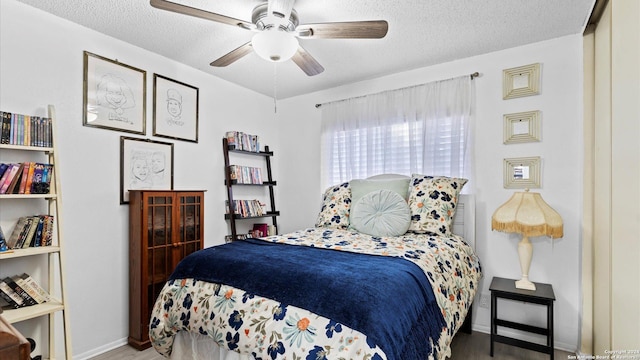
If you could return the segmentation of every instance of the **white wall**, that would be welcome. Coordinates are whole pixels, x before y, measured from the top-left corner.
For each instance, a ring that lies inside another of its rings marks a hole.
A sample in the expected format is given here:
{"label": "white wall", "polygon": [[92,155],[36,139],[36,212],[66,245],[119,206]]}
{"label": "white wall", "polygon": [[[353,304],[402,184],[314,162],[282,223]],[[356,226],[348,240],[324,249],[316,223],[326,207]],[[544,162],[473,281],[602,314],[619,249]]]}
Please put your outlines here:
{"label": "white wall", "polygon": [[[555,314],[555,346],[573,351],[577,349],[580,312],[580,238],[582,170],[582,36],[576,35],[392,75],[282,101],[278,120],[288,135],[287,140],[281,142],[282,154],[277,160],[297,166],[282,169],[280,175],[288,192],[281,194],[281,209],[286,219],[286,230],[312,225],[319,208],[319,199],[321,194],[319,141],[321,110],[314,108],[315,104],[469,74],[477,71],[482,75],[474,80],[476,88],[476,194],[477,250],[482,262],[484,273],[481,294],[489,294],[488,287],[493,276],[519,278],[520,270],[517,253],[518,236],[490,231],[490,219],[493,211],[510,197],[513,191],[503,188],[502,164],[504,158],[534,156],[542,157],[542,188],[538,190],[546,201],[562,215],[564,222],[564,238],[553,241],[542,237],[533,239],[534,253],[529,277],[534,281],[552,284],[556,293]],[[541,95],[502,101],[502,69],[541,62]],[[542,113],[542,141],[538,143],[503,145],[503,114],[539,109]],[[546,320],[544,308],[533,305],[525,307],[518,303],[500,304],[501,316],[543,326]],[[477,330],[489,332],[490,310],[476,307],[474,326]]]}
{"label": "white wall", "polygon": [[[221,140],[226,130],[239,130],[262,135],[263,144],[273,144],[278,136],[274,120],[272,99],[229,83],[202,72],[14,1],[3,0],[0,4],[0,110],[44,116],[48,104],[56,105],[59,137],[57,141],[60,163],[57,170],[62,182],[67,291],[74,358],[82,358],[124,343],[128,334],[128,206],[119,204],[120,136],[138,136],[125,133],[82,126],[83,49],[147,71],[147,138],[151,138],[152,116],[153,72],[199,87],[199,144],[173,140],[175,172],[174,189],[205,189],[205,246],[220,244],[228,232],[223,216],[225,193]],[[2,208],[2,215],[10,214],[10,209]]]}

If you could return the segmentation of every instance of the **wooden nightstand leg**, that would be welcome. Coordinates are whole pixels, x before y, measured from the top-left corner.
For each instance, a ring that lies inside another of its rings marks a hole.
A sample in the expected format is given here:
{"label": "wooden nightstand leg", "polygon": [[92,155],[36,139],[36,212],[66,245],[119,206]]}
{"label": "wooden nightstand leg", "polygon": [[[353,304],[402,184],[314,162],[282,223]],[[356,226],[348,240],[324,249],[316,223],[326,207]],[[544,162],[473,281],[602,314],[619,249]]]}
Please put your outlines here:
{"label": "wooden nightstand leg", "polygon": [[550,302],[547,307],[547,325],[548,329],[547,346],[549,346],[550,350],[550,360],[554,360],[554,325],[553,306],[554,306],[553,302]]}
{"label": "wooden nightstand leg", "polygon": [[491,324],[490,347],[490,356],[493,357],[494,349],[494,345],[495,337],[497,333],[497,327],[496,323],[497,313],[497,299],[494,293],[492,291],[491,296]]}

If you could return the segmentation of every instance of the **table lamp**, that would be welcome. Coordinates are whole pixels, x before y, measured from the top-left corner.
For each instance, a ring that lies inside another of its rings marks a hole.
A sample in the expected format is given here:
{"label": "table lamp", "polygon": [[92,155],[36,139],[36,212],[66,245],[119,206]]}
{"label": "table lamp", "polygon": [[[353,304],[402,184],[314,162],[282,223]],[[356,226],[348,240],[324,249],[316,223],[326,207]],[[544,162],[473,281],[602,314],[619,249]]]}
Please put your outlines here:
{"label": "table lamp", "polygon": [[537,290],[534,284],[530,281],[528,275],[532,257],[533,251],[532,245],[529,240],[529,237],[541,236],[545,235],[555,239],[563,236],[563,222],[561,216],[543,200],[539,193],[531,192],[527,188],[524,192],[516,192],[507,202],[502,205],[493,213],[491,226],[493,230],[510,233],[517,233],[522,234],[522,239],[518,244],[518,251],[522,274],[522,278],[514,283],[517,289]]}

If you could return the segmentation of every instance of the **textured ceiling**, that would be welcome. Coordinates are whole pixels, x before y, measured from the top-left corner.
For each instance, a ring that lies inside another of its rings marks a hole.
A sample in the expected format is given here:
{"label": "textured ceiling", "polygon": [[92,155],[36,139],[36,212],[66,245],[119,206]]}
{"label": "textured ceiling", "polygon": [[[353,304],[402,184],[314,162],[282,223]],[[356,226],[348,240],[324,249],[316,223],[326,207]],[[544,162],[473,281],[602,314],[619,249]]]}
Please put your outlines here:
{"label": "textured ceiling", "polygon": [[[291,61],[275,64],[267,62],[253,53],[224,68],[209,67],[210,62],[250,40],[254,33],[239,28],[153,8],[149,4],[149,0],[18,0],[24,3],[185,64],[263,94],[281,99],[381,76],[567,35],[582,33],[591,12],[595,0],[352,0],[296,0],[295,7],[301,24],[361,20],[387,20],[390,29],[385,39],[300,39],[300,43],[325,69],[324,73],[311,77],[307,76]],[[179,3],[251,22],[251,11],[261,0],[172,0]],[[119,54],[99,54],[104,56],[117,58]]]}

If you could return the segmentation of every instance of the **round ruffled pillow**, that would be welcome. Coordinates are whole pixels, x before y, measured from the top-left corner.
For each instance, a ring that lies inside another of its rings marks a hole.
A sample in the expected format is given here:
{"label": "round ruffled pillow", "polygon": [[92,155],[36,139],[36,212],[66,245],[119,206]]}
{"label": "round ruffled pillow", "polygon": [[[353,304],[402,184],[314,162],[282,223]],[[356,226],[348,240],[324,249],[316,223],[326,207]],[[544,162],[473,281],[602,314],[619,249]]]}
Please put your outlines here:
{"label": "round ruffled pillow", "polygon": [[369,192],[352,205],[350,219],[352,227],[360,232],[374,236],[381,237],[390,237],[402,235],[406,233],[411,222],[411,214],[409,206],[403,197],[396,192],[384,189]]}

